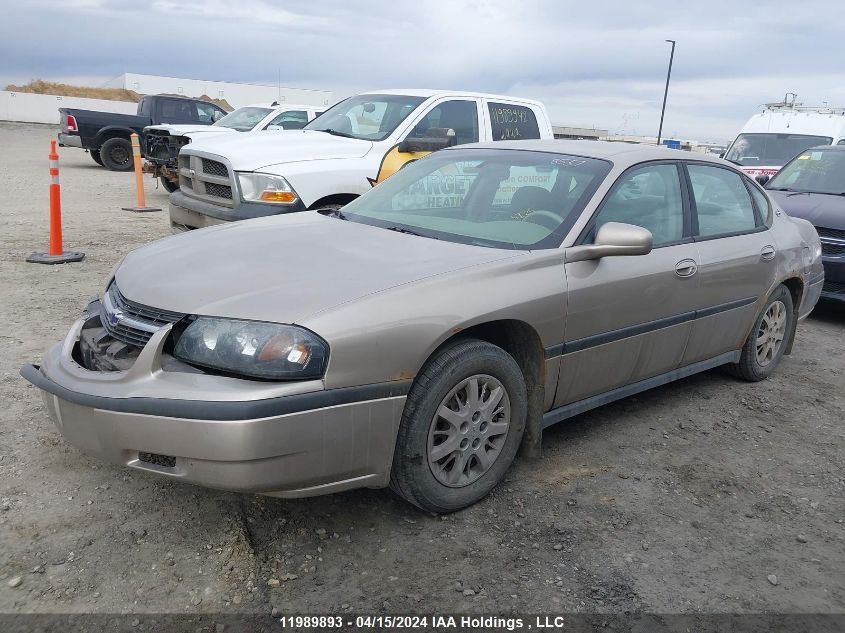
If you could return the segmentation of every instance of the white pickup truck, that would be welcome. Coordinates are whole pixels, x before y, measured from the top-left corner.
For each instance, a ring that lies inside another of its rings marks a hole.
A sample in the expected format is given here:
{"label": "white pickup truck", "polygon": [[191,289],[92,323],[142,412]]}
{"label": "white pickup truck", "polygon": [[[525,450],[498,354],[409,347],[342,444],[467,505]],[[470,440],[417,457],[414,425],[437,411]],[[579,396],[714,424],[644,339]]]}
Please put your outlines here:
{"label": "white pickup truck", "polygon": [[314,106],[273,102],[272,104],[257,104],[240,107],[217,120],[211,125],[187,124],[161,124],[144,127],[144,155],[147,160],[143,169],[159,179],[169,193],[178,189],[177,158],[179,150],[185,145],[198,138],[208,138],[215,135],[239,132],[253,132],[267,130],[300,129],[317,116],[321,115],[324,108]]}
{"label": "white pickup truck", "polygon": [[195,141],[181,149],[178,159],[179,190],[170,194],[170,220],[173,231],[182,231],[225,222],[328,207],[340,208],[401,168],[406,163],[448,146],[481,141],[553,138],[552,126],[544,106],[537,101],[496,95],[415,89],[379,91],[356,95],[337,104],[300,130],[219,136]]}

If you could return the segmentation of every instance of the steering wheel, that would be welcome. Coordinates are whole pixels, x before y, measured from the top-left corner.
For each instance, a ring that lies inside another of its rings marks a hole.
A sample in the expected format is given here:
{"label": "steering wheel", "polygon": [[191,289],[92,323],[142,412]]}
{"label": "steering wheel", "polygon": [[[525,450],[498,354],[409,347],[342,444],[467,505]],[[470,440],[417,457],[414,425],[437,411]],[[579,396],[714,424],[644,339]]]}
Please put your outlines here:
{"label": "steering wheel", "polygon": [[564,218],[553,212],[545,210],[532,210],[521,219],[524,221],[528,221],[545,227],[553,231],[559,227],[564,222]]}

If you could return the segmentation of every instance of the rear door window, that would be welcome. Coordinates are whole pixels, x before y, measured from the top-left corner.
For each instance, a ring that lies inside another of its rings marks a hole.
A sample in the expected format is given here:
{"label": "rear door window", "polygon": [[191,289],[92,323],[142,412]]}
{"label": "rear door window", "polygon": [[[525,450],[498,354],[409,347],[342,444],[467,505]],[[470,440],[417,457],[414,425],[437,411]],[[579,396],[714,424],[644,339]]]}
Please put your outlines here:
{"label": "rear door window", "polygon": [[535,113],[530,107],[518,105],[492,102],[488,102],[488,106],[492,131],[492,137],[493,141],[506,140],[540,139],[540,133]]}
{"label": "rear door window", "polygon": [[163,123],[189,123],[198,121],[196,107],[194,103],[190,101],[181,99],[162,99],[160,102],[160,118]]}

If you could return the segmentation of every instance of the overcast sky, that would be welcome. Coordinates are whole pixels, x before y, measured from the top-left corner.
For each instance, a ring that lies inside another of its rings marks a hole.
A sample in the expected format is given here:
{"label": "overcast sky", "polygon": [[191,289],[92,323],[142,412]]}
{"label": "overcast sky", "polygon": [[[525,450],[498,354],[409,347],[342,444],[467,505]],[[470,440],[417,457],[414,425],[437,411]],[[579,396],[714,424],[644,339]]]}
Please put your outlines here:
{"label": "overcast sky", "polygon": [[125,71],[190,78],[275,84],[280,68],[282,85],[332,90],[337,98],[368,89],[407,87],[463,89],[539,98],[546,103],[555,124],[606,128],[615,133],[656,135],[670,48],[665,39],[678,40],[663,136],[722,141],[733,137],[745,120],[765,102],[781,100],[785,92],[796,92],[803,103],[845,106],[845,14],[841,0],[742,1],[562,0],[313,0],[308,2],[261,0],[65,0],[61,2],[0,0],[7,7],[0,25],[0,84],[25,82],[35,78],[99,85]]}

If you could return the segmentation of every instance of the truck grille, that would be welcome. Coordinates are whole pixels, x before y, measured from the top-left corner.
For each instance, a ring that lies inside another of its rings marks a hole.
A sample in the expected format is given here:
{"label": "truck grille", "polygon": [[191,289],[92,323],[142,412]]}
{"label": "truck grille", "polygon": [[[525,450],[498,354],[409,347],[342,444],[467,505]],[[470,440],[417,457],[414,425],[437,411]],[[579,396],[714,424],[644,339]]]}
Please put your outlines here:
{"label": "truck grille", "polygon": [[226,167],[223,163],[209,159],[202,159],[202,163],[203,173],[206,174],[228,178],[228,171]]}
{"label": "truck grille", "polygon": [[181,313],[149,307],[126,299],[119,291],[116,282],[112,282],[105,294],[102,303],[101,319],[103,326],[113,338],[123,342],[140,348],[144,346],[155,332],[166,325],[177,322],[186,315]]}
{"label": "truck grille", "polygon": [[180,152],[178,159],[178,168],[180,188],[184,194],[214,204],[230,207],[234,206],[234,192],[233,179],[228,167],[224,162],[192,154],[187,150]]}

